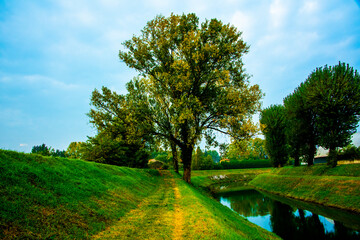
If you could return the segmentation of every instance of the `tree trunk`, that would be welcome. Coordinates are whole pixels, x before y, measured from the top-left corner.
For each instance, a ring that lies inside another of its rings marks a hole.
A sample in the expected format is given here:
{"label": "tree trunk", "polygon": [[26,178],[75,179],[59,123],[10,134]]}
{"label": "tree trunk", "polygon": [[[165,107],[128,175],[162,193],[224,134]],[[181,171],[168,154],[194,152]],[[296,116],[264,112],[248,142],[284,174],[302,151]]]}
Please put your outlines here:
{"label": "tree trunk", "polygon": [[314,165],[314,156],[316,151],[316,147],[313,139],[311,139],[310,142],[309,146],[308,159],[308,166]]}
{"label": "tree trunk", "polygon": [[337,158],[336,154],[335,147],[331,146],[330,145],[328,158],[327,165],[330,165],[332,167],[336,167],[337,165]]}
{"label": "tree trunk", "polygon": [[188,183],[192,182],[191,181],[191,165],[193,148],[192,146],[190,147],[186,146],[186,147],[181,148],[181,155],[183,163],[183,167],[184,171],[183,176],[183,180],[184,180]]}
{"label": "tree trunk", "polygon": [[176,148],[176,144],[175,143],[171,141],[171,148],[173,157],[173,161],[174,171],[177,173],[179,173],[178,156],[178,153]]}
{"label": "tree trunk", "polygon": [[300,161],[299,154],[295,154],[294,159],[294,166],[300,166]]}

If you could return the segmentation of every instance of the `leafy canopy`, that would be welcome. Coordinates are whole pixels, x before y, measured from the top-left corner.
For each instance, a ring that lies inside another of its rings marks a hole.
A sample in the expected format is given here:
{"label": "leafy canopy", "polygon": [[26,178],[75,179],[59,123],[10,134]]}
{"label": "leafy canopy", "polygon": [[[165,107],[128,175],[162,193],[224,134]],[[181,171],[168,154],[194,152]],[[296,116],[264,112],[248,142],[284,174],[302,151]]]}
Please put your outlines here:
{"label": "leafy canopy", "polygon": [[249,86],[248,76],[244,71],[242,57],[248,51],[248,47],[242,39],[241,34],[237,29],[216,19],[207,20],[201,24],[195,14],[181,15],[172,15],[168,18],[160,16],[147,23],[140,36],[135,36],[123,44],[129,51],[120,51],[119,56],[128,66],[137,70],[144,77],[134,79],[128,86],[129,94],[137,95],[137,109],[142,111],[142,120],[153,123],[153,133],[175,142],[181,148],[194,145],[204,135],[210,144],[216,144],[214,131],[222,132],[237,138],[246,138],[256,130],[250,121],[250,117],[260,106],[259,101],[262,95],[258,85]]}
{"label": "leafy canopy", "polygon": [[262,111],[260,115],[261,130],[265,136],[265,146],[272,163],[275,167],[279,166],[283,166],[288,160],[288,149],[286,136],[286,132],[287,120],[285,112],[285,107],[282,105],[272,105]]}

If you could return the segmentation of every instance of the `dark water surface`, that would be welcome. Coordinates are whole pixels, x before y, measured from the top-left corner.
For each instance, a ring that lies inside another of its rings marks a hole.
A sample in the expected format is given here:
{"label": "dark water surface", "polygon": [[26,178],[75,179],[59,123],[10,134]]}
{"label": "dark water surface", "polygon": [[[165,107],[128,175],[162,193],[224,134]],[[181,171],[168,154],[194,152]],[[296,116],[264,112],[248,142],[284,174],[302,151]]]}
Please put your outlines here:
{"label": "dark water surface", "polygon": [[239,213],[242,216],[246,218],[251,222],[256,224],[276,234],[284,239],[299,239],[303,240],[318,239],[339,239],[343,240],[350,239],[360,239],[360,215],[347,212],[332,208],[324,207],[320,205],[312,204],[267,194],[253,190],[245,190],[243,191],[217,196],[220,203]]}

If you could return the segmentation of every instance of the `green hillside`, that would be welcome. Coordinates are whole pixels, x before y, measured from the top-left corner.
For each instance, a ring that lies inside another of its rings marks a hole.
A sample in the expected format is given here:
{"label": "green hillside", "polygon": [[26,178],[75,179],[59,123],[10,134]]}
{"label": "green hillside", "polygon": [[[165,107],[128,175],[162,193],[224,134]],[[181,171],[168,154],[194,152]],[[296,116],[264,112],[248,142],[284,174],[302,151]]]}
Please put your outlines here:
{"label": "green hillside", "polygon": [[179,176],[169,171],[161,171],[120,167],[70,159],[45,157],[38,155],[25,154],[0,149],[0,239],[150,239],[277,239],[275,235],[245,220],[213,199],[201,193],[196,189],[182,181]]}

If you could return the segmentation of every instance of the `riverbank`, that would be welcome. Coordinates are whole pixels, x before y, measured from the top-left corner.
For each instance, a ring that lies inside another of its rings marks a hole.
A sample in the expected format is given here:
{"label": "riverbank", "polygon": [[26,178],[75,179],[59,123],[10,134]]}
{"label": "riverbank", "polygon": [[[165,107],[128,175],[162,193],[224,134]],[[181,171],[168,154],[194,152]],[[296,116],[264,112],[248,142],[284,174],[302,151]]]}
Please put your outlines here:
{"label": "riverbank", "polygon": [[347,165],[343,165],[333,168],[323,165],[292,167],[287,167],[276,169],[268,173],[262,174],[253,179],[249,184],[257,189],[281,196],[319,204],[330,207],[333,207],[353,212],[360,213],[360,164],[349,164]]}
{"label": "riverbank", "polygon": [[254,188],[248,184],[256,177],[261,174],[272,172],[272,168],[255,168],[253,169],[240,169],[218,170],[198,170],[192,171],[192,184],[198,188],[204,190],[213,194],[229,192],[234,192]]}
{"label": "riverbank", "polygon": [[360,164],[348,164],[346,165],[340,165],[334,168],[329,167],[326,165],[304,166],[295,167],[291,166],[280,168],[250,169],[218,170],[193,171],[192,184],[198,188],[214,194],[232,192],[255,188],[259,190],[284,197],[315,203],[357,213],[360,213]]}
{"label": "riverbank", "polygon": [[0,239],[45,239],[49,238],[54,239],[162,239],[279,239],[275,235],[249,222],[231,210],[205,195],[192,186],[181,180],[180,176],[168,171],[159,172],[155,170],[134,169],[107,165],[71,159],[45,157],[37,155],[19,153],[11,151],[0,150]]}

